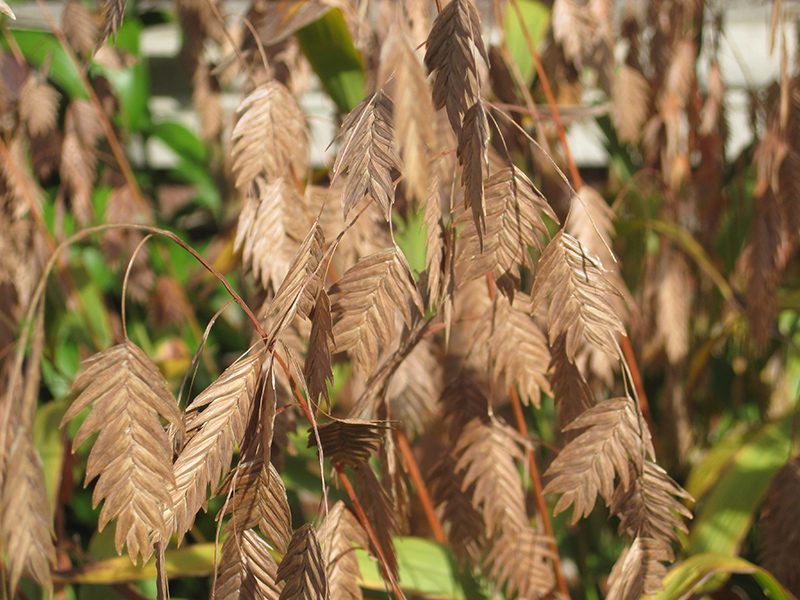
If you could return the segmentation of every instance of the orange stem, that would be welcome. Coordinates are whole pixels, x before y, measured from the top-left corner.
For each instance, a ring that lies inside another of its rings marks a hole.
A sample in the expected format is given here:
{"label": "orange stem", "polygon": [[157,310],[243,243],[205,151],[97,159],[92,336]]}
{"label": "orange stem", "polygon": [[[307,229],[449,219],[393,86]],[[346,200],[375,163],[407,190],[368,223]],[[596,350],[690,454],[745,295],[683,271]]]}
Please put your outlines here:
{"label": "orange stem", "polygon": [[397,442],[410,476],[416,488],[419,499],[436,541],[441,544],[446,544],[446,538],[440,521],[437,516],[430,496],[417,464],[405,433],[401,430],[397,430]]}
{"label": "orange stem", "polygon": [[538,75],[555,123],[557,131],[573,181],[576,189],[580,189],[583,184],[582,178],[578,170],[566,137],[566,133],[548,77],[544,70],[540,57],[523,16],[517,0],[511,0],[523,33],[530,54]]}
{"label": "orange stem", "polygon": [[[568,586],[562,572],[558,549],[543,492],[540,475],[533,451],[529,447],[526,452],[538,510],[541,516],[545,532],[550,542],[553,559],[553,566],[559,589],[564,598],[570,598]],[[509,389],[512,407],[518,429],[524,438],[528,439],[528,428],[523,413],[519,397],[513,384]]]}

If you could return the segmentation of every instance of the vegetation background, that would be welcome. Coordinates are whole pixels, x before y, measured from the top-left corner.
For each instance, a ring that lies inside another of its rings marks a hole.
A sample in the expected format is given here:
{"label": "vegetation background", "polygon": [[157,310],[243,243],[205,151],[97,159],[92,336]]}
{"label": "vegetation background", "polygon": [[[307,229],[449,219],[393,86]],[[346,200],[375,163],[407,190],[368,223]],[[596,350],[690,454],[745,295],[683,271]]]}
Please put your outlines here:
{"label": "vegetation background", "polygon": [[[795,442],[800,384],[800,290],[796,257],[800,230],[800,111],[793,1],[773,0],[763,27],[779,76],[746,89],[746,129],[733,152],[720,50],[726,34],[726,3],[697,0],[452,0],[255,0],[241,13],[220,0],[36,2],[37,30],[15,25],[16,4],[0,0],[0,547],[4,597],[115,598],[165,597],[320,598],[486,598],[687,596],[791,598],[800,594],[800,463]],[[564,133],[589,123],[602,135],[608,163],[579,169]],[[165,24],[177,24],[182,38],[168,69],[155,67],[142,41]],[[154,89],[194,108],[196,118],[181,123],[153,102]]]}

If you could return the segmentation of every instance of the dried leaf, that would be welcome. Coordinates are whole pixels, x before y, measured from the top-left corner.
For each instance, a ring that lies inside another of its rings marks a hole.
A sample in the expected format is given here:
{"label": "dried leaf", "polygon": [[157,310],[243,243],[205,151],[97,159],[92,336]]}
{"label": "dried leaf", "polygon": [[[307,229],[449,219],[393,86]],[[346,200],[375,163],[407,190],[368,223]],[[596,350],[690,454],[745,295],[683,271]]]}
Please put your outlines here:
{"label": "dried leaf", "polygon": [[615,473],[620,481],[620,489],[626,490],[632,487],[631,464],[640,472],[643,468],[643,459],[645,455],[653,456],[654,452],[649,437],[643,429],[645,425],[638,409],[630,398],[624,397],[603,401],[587,410],[566,427],[564,431],[586,430],[569,442],[550,465],[545,475],[551,478],[545,487],[544,493],[562,494],[554,509],[555,515],[574,505],[571,523],[592,513],[598,493],[602,496],[607,504],[611,502],[614,492]]}
{"label": "dried leaf", "polygon": [[440,182],[437,175],[431,181],[425,202],[425,212],[424,221],[426,228],[426,264],[428,299],[428,305],[438,305],[445,289],[443,284],[445,277],[443,271],[445,259],[445,234],[442,223],[442,199],[440,195]]}
{"label": "dried leaf", "polygon": [[480,17],[472,0],[451,0],[439,14],[435,20],[426,44],[427,48],[424,61],[428,72],[433,75],[433,96],[434,106],[438,109],[445,108],[453,131],[459,134],[467,108],[475,105],[480,96],[480,85],[477,59],[479,55],[488,66],[489,60],[483,43]]}
{"label": "dried leaf", "polygon": [[292,321],[297,314],[304,318],[308,317],[316,303],[316,299],[320,292],[324,275],[321,263],[323,257],[324,241],[322,229],[316,220],[300,245],[294,260],[267,311],[265,317],[272,325],[269,331],[270,340],[274,342]]}
{"label": "dried leaf", "polygon": [[550,368],[554,399],[559,416],[560,429],[562,429],[594,404],[594,394],[579,370],[568,358],[566,352],[566,336],[560,335],[551,346],[551,361]]}
{"label": "dried leaf", "polygon": [[63,417],[61,427],[75,419],[90,406],[91,411],[78,430],[73,441],[73,452],[93,434],[98,434],[88,458],[85,482],[98,478],[93,494],[93,505],[105,500],[98,519],[98,527],[101,531],[110,520],[117,519],[115,545],[118,553],[126,543],[128,552],[134,563],[139,555],[146,561],[153,553],[153,543],[168,540],[169,530],[164,514],[172,505],[172,496],[175,490],[175,478],[172,471],[172,444],[161,423],[162,417],[178,429],[182,428],[181,415],[162,375],[144,352],[129,340],[94,355],[84,362],[72,388],[78,395]]}
{"label": "dried leaf", "polygon": [[305,376],[308,386],[307,390],[309,399],[317,406],[324,397],[329,411],[331,403],[328,387],[328,382],[333,383],[333,374],[331,366],[331,355],[330,348],[335,345],[333,334],[330,301],[327,293],[323,288],[317,298],[316,304],[310,315],[312,323],[304,369]]}
{"label": "dried leaf", "polygon": [[389,79],[393,78],[394,119],[395,123],[394,136],[396,146],[400,148],[406,189],[419,200],[424,200],[431,185],[430,160],[430,153],[436,146],[435,132],[431,125],[437,118],[431,99],[431,92],[428,86],[425,71],[406,32],[400,28],[391,31],[382,46],[380,68],[378,79],[384,87]]}
{"label": "dried leaf", "polygon": [[562,230],[549,243],[538,263],[537,273],[532,292],[532,305],[535,310],[546,307],[548,333],[551,344],[562,334],[566,334],[566,354],[573,363],[578,354],[585,346],[590,345],[614,357],[621,355],[616,337],[624,332],[621,317],[614,309],[612,301],[621,294],[612,284],[606,271],[596,258],[590,256],[580,242]]}
{"label": "dried leaf", "polygon": [[277,580],[278,567],[271,555],[269,545],[252,530],[247,530],[239,534],[231,535],[224,541],[213,598],[220,600],[280,600],[282,587]]}
{"label": "dried leaf", "polygon": [[[357,466],[367,462],[373,453],[376,452],[383,439],[384,430],[391,426],[386,422],[360,419],[334,419],[317,428],[324,455],[335,465],[346,466]],[[317,440],[314,431],[308,431],[308,447],[317,447]]]}
{"label": "dried leaf", "polygon": [[670,560],[667,554],[668,550],[658,541],[645,537],[636,537],[629,548],[626,548],[614,566],[609,578],[609,590],[606,597],[610,600],[637,600],[646,596],[651,596],[659,591],[662,587],[661,582],[666,573],[666,568],[662,563]]}
{"label": "dried leaf", "polygon": [[240,216],[234,246],[237,251],[241,249],[243,262],[250,267],[255,277],[259,279],[266,290],[270,285],[277,290],[283,281],[306,233],[306,219],[303,209],[302,198],[287,181],[279,177],[269,184],[260,176],[256,176],[246,200]]}
{"label": "dried leaf", "polygon": [[56,565],[56,557],[51,512],[46,491],[42,462],[34,445],[30,431],[18,428],[9,449],[6,470],[0,502],[3,510],[0,516],[0,533],[7,562],[8,581],[13,598],[21,575],[26,574],[34,579],[46,590],[52,592],[51,569]]}
{"label": "dried leaf", "polygon": [[444,524],[448,538],[456,556],[463,561],[478,561],[487,542],[485,535],[486,526],[482,514],[473,506],[474,485],[464,486],[464,471],[456,470],[456,461],[448,451],[443,451],[427,478],[430,483],[430,492],[435,503],[437,515]]}
{"label": "dried leaf", "polygon": [[54,129],[57,123],[60,95],[57,90],[34,75],[30,75],[26,80],[20,92],[19,109],[20,119],[25,125],[30,135],[35,137],[46,135]]}
{"label": "dried leaf", "polygon": [[284,581],[285,584],[280,596],[280,600],[328,600],[328,589],[326,573],[326,567],[315,531],[311,524],[305,524],[295,531],[288,548],[278,568],[277,575],[277,581]]}
{"label": "dried leaf", "polygon": [[419,293],[414,284],[407,261],[398,247],[392,247],[362,259],[355,266],[348,270],[330,290],[334,323],[333,333],[337,351],[350,351],[357,369],[367,375],[371,374],[381,350],[386,350],[396,340],[396,315],[400,314],[409,327],[412,321],[412,305],[422,314],[424,310]]}
{"label": "dried leaf", "polygon": [[488,346],[492,360],[492,374],[495,380],[501,382],[505,379],[506,385],[517,385],[520,391],[523,403],[527,404],[529,400],[538,408],[540,403],[541,392],[552,395],[546,374],[550,361],[550,355],[545,336],[529,313],[530,297],[519,291],[511,304],[504,296],[497,296],[495,303],[495,310],[491,313],[488,341]]}
{"label": "dried leaf", "polygon": [[95,16],[81,0],[69,0],[65,3],[61,18],[62,28],[69,43],[78,54],[85,57],[91,55],[98,44],[99,34],[99,28]]}
{"label": "dried leaf", "polygon": [[595,29],[597,25],[594,15],[576,0],[555,0],[553,4],[552,21],[553,37],[560,44],[566,58],[580,68],[583,63],[583,59],[591,52]]}
{"label": "dried leaf", "polygon": [[[558,223],[555,213],[527,176],[514,165],[495,171],[486,182],[486,231],[481,240],[477,230],[467,229],[459,240],[456,264],[458,281],[473,280],[491,272],[501,290],[511,298],[519,286],[519,265],[533,267],[528,247],[543,250],[542,238],[550,236],[542,217],[542,213]],[[466,214],[458,221],[463,222],[468,218]]]}
{"label": "dried leaf", "polygon": [[356,547],[367,549],[370,544],[367,535],[355,517],[339,500],[328,512],[318,532],[318,536],[324,561],[330,598],[346,600],[360,600],[363,596],[358,582],[361,577],[358,561],[355,551]]}
{"label": "dried leaf", "polygon": [[235,445],[241,443],[254,404],[257,386],[261,372],[264,353],[263,349],[246,355],[235,362],[215,381],[186,407],[187,442],[173,465],[174,476],[177,483],[177,492],[173,497],[174,529],[180,538],[191,528],[198,510],[205,505],[209,486],[214,490],[223,476],[229,471]]}
{"label": "dried leaf", "polygon": [[[389,575],[396,580],[398,573],[398,566],[393,544],[392,537],[397,531],[397,523],[396,514],[390,498],[370,467],[365,463],[355,469],[356,475],[356,487],[358,495],[362,502],[367,519],[373,528],[380,544],[388,567],[392,571]],[[373,548],[373,552],[377,557],[377,553]]]}
{"label": "dried leaf", "polygon": [[491,537],[496,533],[509,527],[527,527],[527,521],[524,495],[515,460],[522,460],[522,454],[516,442],[516,436],[506,427],[496,422],[485,422],[480,419],[473,419],[464,428],[454,448],[454,452],[459,458],[455,469],[465,472],[461,490],[474,486],[472,501],[474,507],[482,513],[486,528],[486,537]]}
{"label": "dried leaf", "polygon": [[538,533],[529,526],[519,528],[509,528],[493,541],[491,549],[486,559],[490,577],[500,585],[505,586],[508,597],[529,599],[551,597],[555,584],[554,572],[550,559],[552,553],[550,549],[552,542],[547,536]]}
{"label": "dried leaf", "polygon": [[270,81],[257,88],[244,99],[237,109],[238,120],[233,130],[231,153],[237,187],[245,191],[258,174],[263,174],[269,183],[281,177],[297,182],[305,176],[308,151],[305,117],[295,98],[285,86],[276,81]]}
{"label": "dried leaf", "polygon": [[387,221],[389,221],[394,200],[394,184],[392,180],[392,169],[400,170],[400,163],[393,145],[392,101],[380,90],[364,100],[349,113],[343,123],[339,134],[342,138],[342,146],[333,167],[332,185],[346,171],[348,175],[343,198],[343,213],[345,218],[356,205],[367,195],[376,202],[381,209]]}
{"label": "dried leaf", "polygon": [[464,195],[465,207],[471,209],[473,221],[476,229],[481,250],[483,246],[483,239],[486,232],[486,214],[484,184],[488,170],[488,156],[489,128],[485,110],[482,101],[478,100],[475,104],[470,107],[464,115],[463,126],[458,135],[457,157],[462,169],[461,185],[464,189]]}
{"label": "dried leaf", "polygon": [[692,514],[680,500],[691,500],[689,494],[678,485],[658,464],[645,459],[642,470],[632,471],[632,484],[628,487],[624,479],[615,491],[611,504],[611,510],[620,517],[619,530],[632,538],[643,536],[663,545],[665,561],[673,561],[674,556],[669,544],[680,541],[677,531],[689,533],[684,519],[692,519]]}
{"label": "dried leaf", "polygon": [[612,82],[611,116],[617,136],[621,142],[636,143],[641,136],[649,111],[650,85],[638,69],[628,65],[623,65]]}
{"label": "dried leaf", "polygon": [[800,504],[796,501],[800,492],[800,460],[794,458],[778,471],[771,483],[763,505],[760,522],[759,548],[763,566],[767,569],[790,591],[796,595],[800,594],[800,573],[797,569],[795,557],[800,553],[800,531],[797,526],[800,521]]}
{"label": "dried leaf", "polygon": [[389,406],[389,415],[391,419],[403,424],[408,432],[421,434],[429,429],[439,411],[438,400],[443,390],[444,376],[443,369],[438,357],[435,344],[430,338],[423,338],[402,362],[390,379],[386,391],[386,400]]}
{"label": "dried leaf", "polygon": [[669,250],[662,255],[656,293],[657,316],[656,325],[658,333],[663,341],[665,351],[670,364],[678,364],[685,359],[689,350],[689,331],[694,293],[694,288],[689,265],[682,254],[673,250]]}
{"label": "dried leaf", "polygon": [[284,485],[280,475],[272,464],[265,466],[263,460],[257,459],[240,462],[230,479],[223,494],[231,493],[231,499],[227,511],[232,516],[227,527],[237,534],[253,528],[257,527],[279,553],[286,553],[292,535],[291,514]]}
{"label": "dried leaf", "polygon": [[103,21],[104,25],[102,35],[97,43],[98,50],[111,34],[116,36],[119,28],[122,23],[126,7],[127,0],[104,0],[103,7]]}

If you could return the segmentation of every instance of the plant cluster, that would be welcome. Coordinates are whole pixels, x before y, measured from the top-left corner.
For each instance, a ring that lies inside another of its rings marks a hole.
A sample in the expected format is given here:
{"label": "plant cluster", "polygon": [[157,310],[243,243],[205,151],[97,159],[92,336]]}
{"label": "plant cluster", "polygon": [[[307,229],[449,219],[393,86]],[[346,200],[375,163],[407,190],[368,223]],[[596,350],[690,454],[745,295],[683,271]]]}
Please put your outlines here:
{"label": "plant cluster", "polygon": [[[0,89],[0,353],[0,550],[4,596],[35,593],[33,583],[64,598],[103,583],[125,598],[149,592],[131,582],[151,580],[151,594],[229,598],[496,597],[500,598],[680,596],[711,582],[788,596],[800,586],[791,558],[800,548],[794,497],[800,477],[792,442],[798,373],[796,263],[800,226],[797,180],[800,92],[786,49],[784,6],[775,1],[770,36],[782,57],[780,81],[751,95],[753,142],[732,162],[726,155],[725,84],[718,58],[724,30],[722,13],[701,0],[660,0],[618,7],[610,0],[373,0],[253,0],[245,15],[229,15],[219,0],[176,0],[175,11],[123,0],[104,0],[98,8],[67,0],[58,23],[44,2],[37,3],[49,32],[15,29],[5,20]],[[139,39],[148,24],[178,23],[199,133],[151,114],[149,70]],[[300,100],[316,79],[342,119],[325,165],[311,162],[310,117]],[[603,173],[578,170],[565,132],[569,121],[595,119],[606,137],[611,167]],[[174,150],[178,166],[165,172],[134,151],[154,139]],[[223,92],[241,95],[233,115],[223,111]],[[584,86],[605,96],[596,106],[582,104]],[[696,75],[706,59],[705,87]]]}

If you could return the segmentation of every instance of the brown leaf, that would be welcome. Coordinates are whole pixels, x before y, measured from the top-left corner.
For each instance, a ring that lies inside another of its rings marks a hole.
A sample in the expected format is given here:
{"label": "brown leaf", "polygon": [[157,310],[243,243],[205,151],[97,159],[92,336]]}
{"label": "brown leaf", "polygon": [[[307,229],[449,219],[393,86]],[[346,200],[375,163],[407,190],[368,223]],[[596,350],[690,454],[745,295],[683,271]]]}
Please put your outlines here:
{"label": "brown leaf", "polygon": [[[368,464],[363,464],[355,469],[356,475],[356,488],[368,520],[374,530],[386,561],[387,565],[391,572],[390,576],[396,580],[398,575],[398,564],[392,540],[397,531],[397,522],[396,513],[389,496]],[[373,555],[378,555],[377,551],[373,550]]]}
{"label": "brown leaf", "polygon": [[552,394],[546,374],[550,361],[550,355],[545,336],[529,313],[530,297],[519,291],[511,304],[504,296],[497,296],[488,329],[488,346],[492,359],[492,374],[495,380],[519,387],[523,403],[527,404],[529,400],[538,408],[540,404],[541,393]]}
{"label": "brown leaf", "polygon": [[389,221],[394,200],[394,184],[392,180],[392,169],[400,170],[400,163],[393,145],[394,133],[392,123],[392,101],[380,90],[365,99],[348,114],[343,123],[339,134],[342,138],[342,146],[333,167],[332,186],[343,173],[347,172],[343,201],[343,213],[345,218],[356,205],[367,195],[375,201],[381,209],[387,221]]}
{"label": "brown leaf", "polygon": [[442,199],[440,193],[440,181],[438,176],[434,176],[429,187],[425,202],[425,213],[424,220],[426,228],[426,264],[428,299],[428,305],[438,305],[442,297],[445,277],[443,270],[445,259],[445,234],[442,223]]}
{"label": "brown leaf", "polygon": [[462,169],[461,185],[463,186],[465,207],[471,209],[474,224],[481,248],[486,230],[486,214],[484,184],[488,171],[488,157],[489,127],[483,102],[479,100],[470,107],[464,115],[463,126],[458,135],[457,157]]}
{"label": "brown leaf", "polygon": [[85,57],[91,55],[97,46],[100,32],[95,14],[91,12],[81,0],[69,0],[65,3],[61,18],[62,28],[69,43],[78,54]]}
{"label": "brown leaf", "polygon": [[464,428],[454,448],[454,452],[459,458],[455,469],[465,472],[461,490],[474,486],[472,502],[476,510],[481,511],[485,522],[487,537],[492,537],[496,533],[508,527],[527,527],[524,493],[515,461],[521,461],[523,456],[516,442],[516,436],[505,426],[493,421],[485,422],[480,419],[473,419]]}
{"label": "brown leaf", "polygon": [[614,566],[609,578],[609,589],[606,597],[610,600],[637,600],[646,596],[652,596],[662,589],[661,581],[666,574],[666,568],[662,563],[670,561],[670,553],[661,542],[645,537],[636,537],[630,547],[626,548]]}
{"label": "brown leaf", "polygon": [[260,280],[263,287],[268,290],[271,284],[276,291],[283,281],[306,233],[307,218],[303,210],[301,197],[290,183],[279,177],[269,184],[260,176],[256,176],[251,187],[240,216],[234,246],[237,251],[241,249],[243,262],[250,267],[255,277]]}
{"label": "brown leaf", "polygon": [[650,85],[639,70],[629,65],[623,65],[612,82],[611,117],[618,137],[621,142],[635,143],[640,139],[649,111]]}
{"label": "brown leaf", "polygon": [[327,292],[323,288],[318,296],[316,305],[310,316],[312,324],[304,368],[304,372],[308,387],[307,391],[310,400],[315,404],[319,404],[324,396],[329,411],[331,403],[328,387],[328,382],[333,383],[333,374],[331,366],[331,354],[330,349],[334,344],[330,303]]}
{"label": "brown leaf", "polygon": [[57,123],[60,95],[57,90],[34,75],[30,75],[26,80],[20,92],[19,108],[20,118],[25,125],[30,135],[34,137],[46,135],[54,129]]}
{"label": "brown leaf", "polygon": [[[328,423],[318,426],[318,433],[324,456],[328,458],[332,464],[344,466],[357,466],[367,462],[373,453],[376,452],[383,439],[383,431],[391,426],[383,421],[356,419],[334,419]],[[314,431],[308,431],[308,447],[317,447],[317,440]]]}
{"label": "brown leaf", "polygon": [[568,358],[566,352],[566,336],[562,335],[556,339],[551,348],[550,380],[552,384],[554,398],[559,417],[560,430],[562,429],[595,403],[593,392],[578,369]]}
{"label": "brown leaf", "polygon": [[544,475],[551,478],[545,487],[544,493],[562,494],[554,509],[555,515],[574,505],[572,523],[590,514],[599,493],[607,503],[611,503],[614,492],[615,473],[620,481],[620,489],[629,489],[632,483],[631,464],[638,470],[644,469],[642,462],[645,454],[653,456],[654,452],[648,435],[643,439],[645,425],[636,405],[630,398],[624,397],[603,401],[587,410],[566,427],[564,431],[586,430],[563,447]]}
{"label": "brown leaf", "polygon": [[554,570],[550,561],[552,554],[550,549],[552,542],[547,536],[538,533],[530,526],[520,528],[512,527],[507,529],[494,541],[486,559],[490,577],[501,585],[505,586],[508,597],[512,597],[528,599],[552,597],[555,584]]}
{"label": "brown leaf", "polygon": [[665,351],[670,364],[678,364],[685,359],[689,350],[690,325],[692,316],[692,306],[694,298],[694,287],[689,265],[683,254],[668,248],[662,255],[656,293],[656,327],[659,335],[663,341]]}
{"label": "brown leaf", "polygon": [[97,49],[101,46],[111,34],[116,36],[119,28],[122,23],[126,7],[127,0],[104,0],[103,7],[103,19],[104,25],[103,32],[97,43]]}
{"label": "brown leaf", "polygon": [[456,470],[456,461],[448,451],[443,452],[426,478],[430,483],[430,490],[436,509],[437,515],[445,525],[447,535],[456,556],[463,561],[478,561],[487,542],[485,535],[486,527],[482,513],[473,506],[474,485],[464,486],[464,471]]}
{"label": "brown leaf", "polygon": [[635,467],[631,468],[632,483],[629,487],[623,478],[615,491],[611,504],[611,511],[619,516],[620,520],[619,530],[632,538],[644,536],[664,546],[664,561],[673,561],[674,557],[670,544],[681,540],[676,532],[688,534],[688,528],[683,519],[692,519],[692,514],[681,501],[691,499],[688,493],[679,486],[661,467],[651,460],[645,460],[642,469]]}
{"label": "brown leaf", "polygon": [[438,399],[443,391],[444,375],[435,344],[430,338],[423,338],[403,361],[392,376],[386,389],[386,400],[389,404],[390,418],[403,424],[408,432],[421,434],[429,429],[439,412]]}
{"label": "brown leaf", "polygon": [[278,566],[272,558],[268,544],[251,529],[244,532],[230,535],[223,544],[213,596],[216,600],[280,600],[282,586],[277,580]]}
{"label": "brown leaf", "polygon": [[475,105],[480,96],[480,85],[477,59],[479,55],[488,66],[489,62],[483,42],[480,18],[472,0],[451,0],[439,14],[435,20],[426,44],[427,48],[424,61],[428,72],[433,75],[433,101],[436,109],[445,108],[453,131],[459,134],[467,108]]}
{"label": "brown leaf", "polygon": [[326,573],[326,567],[315,531],[311,524],[306,524],[295,530],[288,548],[278,568],[277,575],[277,581],[284,581],[285,585],[280,595],[280,600],[328,600],[328,589]]}
{"label": "brown leaf", "polygon": [[305,117],[296,100],[289,90],[278,81],[270,81],[257,88],[244,99],[236,110],[238,120],[233,130],[231,152],[237,187],[245,191],[258,174],[263,174],[269,183],[281,176],[295,182],[305,177],[308,150]]}
{"label": "brown leaf", "polygon": [[386,86],[388,80],[393,78],[392,96],[394,100],[394,137],[396,146],[400,148],[406,189],[420,201],[425,199],[431,184],[430,161],[430,152],[436,147],[435,130],[430,125],[436,121],[436,113],[431,100],[431,92],[428,85],[425,71],[406,32],[401,28],[391,30],[382,46],[380,67],[378,78],[382,86]]}
{"label": "brown leaf", "polygon": [[318,531],[318,536],[324,561],[330,598],[346,600],[362,600],[362,588],[358,585],[361,575],[355,548],[369,549],[369,541],[367,535],[356,518],[346,507],[343,502],[339,501],[330,509]]}
{"label": "brown leaf", "polygon": [[371,375],[380,352],[389,348],[396,338],[396,315],[400,314],[408,327],[412,321],[412,304],[422,315],[424,311],[419,293],[414,284],[407,261],[398,247],[392,247],[362,259],[342,276],[330,290],[334,323],[333,333],[337,351],[350,351],[356,368],[366,375]]}
{"label": "brown leaf", "polygon": [[164,514],[172,505],[172,496],[175,490],[175,478],[172,471],[172,443],[161,423],[162,417],[178,429],[182,428],[181,415],[162,375],[144,352],[129,340],[95,355],[84,362],[72,388],[78,395],[64,415],[61,426],[75,419],[90,406],[91,411],[78,430],[73,441],[73,452],[93,434],[98,434],[90,452],[86,469],[86,483],[97,477],[93,498],[93,505],[106,500],[98,518],[98,527],[101,531],[110,520],[117,519],[115,542],[118,553],[126,543],[128,552],[134,563],[139,555],[146,561],[153,553],[153,543],[168,540],[169,530]]}
{"label": "brown leaf", "polygon": [[796,501],[800,494],[800,460],[794,458],[781,468],[774,477],[771,483],[761,512],[759,532],[759,552],[763,566],[767,569],[790,591],[797,596],[800,592],[800,573],[797,569],[795,557],[800,553],[800,531],[797,526],[800,521],[800,504]]}
{"label": "brown leaf", "polygon": [[7,465],[0,502],[3,509],[0,519],[0,533],[3,543],[3,551],[7,557],[8,581],[13,598],[21,575],[26,574],[34,579],[46,590],[52,592],[51,569],[55,566],[56,558],[51,512],[46,490],[42,462],[33,443],[31,431],[18,428],[11,443],[7,459]]}
{"label": "brown leaf", "polygon": [[286,276],[266,312],[265,318],[271,325],[269,332],[271,342],[274,342],[291,323],[296,315],[307,318],[315,305],[317,297],[321,290],[324,271],[321,266],[324,247],[324,237],[319,223],[315,221],[302,242],[293,261],[289,267]]}
{"label": "brown leaf", "polygon": [[[524,173],[513,165],[496,171],[486,181],[486,230],[482,238],[473,228],[467,228],[459,240],[456,262],[457,280],[461,282],[482,277],[487,273],[492,273],[500,289],[511,298],[519,286],[519,270],[520,264],[532,269],[532,262],[528,248],[532,247],[542,252],[542,239],[550,236],[541,214],[545,214],[557,223],[558,219],[550,206]],[[458,222],[465,222],[469,217],[464,213]]]}
{"label": "brown leaf", "polygon": [[257,527],[278,552],[286,553],[292,535],[291,514],[285,487],[279,474],[272,464],[265,466],[262,459],[241,461],[221,493],[226,494],[231,491],[231,498],[226,512],[232,514],[227,528],[237,533]]}
{"label": "brown leaf", "polygon": [[532,306],[537,310],[546,308],[546,317],[550,343],[562,334],[566,334],[566,353],[569,359],[574,362],[579,352],[588,344],[614,357],[621,355],[616,337],[625,332],[620,315],[614,310],[613,299],[621,295],[609,278],[608,273],[597,259],[591,256],[580,242],[562,230],[549,243],[539,261],[532,293]]}
{"label": "brown leaf", "polygon": [[214,490],[222,477],[229,471],[235,445],[242,441],[255,399],[256,391],[264,357],[263,345],[259,350],[250,353],[239,359],[226,369],[221,376],[192,401],[186,409],[187,442],[173,465],[174,476],[177,483],[177,491],[174,495],[172,504],[174,521],[173,528],[180,537],[191,528],[197,511],[206,503],[208,486]]}

